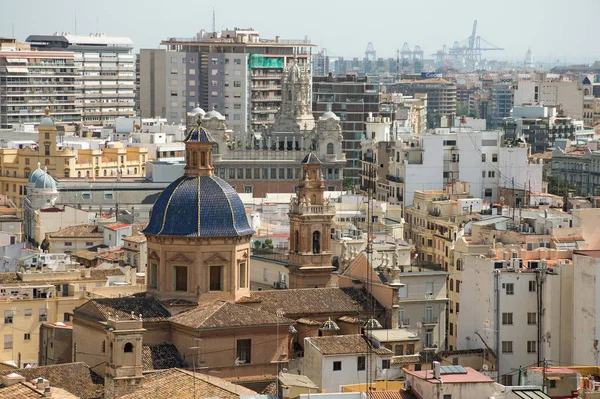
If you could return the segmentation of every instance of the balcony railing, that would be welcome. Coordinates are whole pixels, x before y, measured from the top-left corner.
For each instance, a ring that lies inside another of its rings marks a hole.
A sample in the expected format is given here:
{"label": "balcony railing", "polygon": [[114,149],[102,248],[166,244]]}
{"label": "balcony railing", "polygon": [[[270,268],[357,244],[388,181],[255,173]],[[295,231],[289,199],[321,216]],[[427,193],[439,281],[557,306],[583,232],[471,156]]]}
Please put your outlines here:
{"label": "balcony railing", "polygon": [[290,213],[301,214],[322,214],[331,213],[335,214],[336,210],[334,204],[326,205],[304,205],[300,203],[298,204],[292,204],[290,207]]}
{"label": "balcony railing", "polygon": [[386,179],[389,181],[399,183],[404,183],[404,179],[401,177],[390,175],[386,175]]}
{"label": "balcony railing", "polygon": [[434,325],[438,324],[438,318],[436,317],[424,317],[423,320],[423,325]]}
{"label": "balcony railing", "polygon": [[410,319],[406,318],[398,321],[399,326],[400,328],[405,327],[411,326],[410,325]]}

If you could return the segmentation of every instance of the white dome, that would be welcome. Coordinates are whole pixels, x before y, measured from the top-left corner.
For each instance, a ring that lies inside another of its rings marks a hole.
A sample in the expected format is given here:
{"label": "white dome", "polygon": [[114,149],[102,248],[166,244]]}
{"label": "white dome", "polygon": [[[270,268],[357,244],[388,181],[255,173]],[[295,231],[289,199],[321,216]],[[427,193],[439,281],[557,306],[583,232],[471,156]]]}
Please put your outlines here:
{"label": "white dome", "polygon": [[203,119],[207,120],[211,119],[216,118],[219,120],[225,120],[225,117],[217,111],[216,110],[212,110],[210,111],[204,115]]}
{"label": "white dome", "polygon": [[187,114],[190,116],[195,116],[200,115],[204,116],[206,113],[202,108],[198,107],[196,107]]}
{"label": "white dome", "polygon": [[325,121],[331,119],[333,119],[339,121],[340,119],[336,114],[331,111],[327,111],[318,119],[321,121]]}

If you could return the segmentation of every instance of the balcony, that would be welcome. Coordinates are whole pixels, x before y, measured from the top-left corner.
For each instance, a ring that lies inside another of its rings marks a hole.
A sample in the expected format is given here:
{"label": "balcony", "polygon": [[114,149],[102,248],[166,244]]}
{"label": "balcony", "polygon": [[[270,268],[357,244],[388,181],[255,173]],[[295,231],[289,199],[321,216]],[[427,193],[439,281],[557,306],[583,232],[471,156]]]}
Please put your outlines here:
{"label": "balcony", "polygon": [[335,205],[331,204],[327,205],[306,205],[302,203],[295,203],[290,205],[290,213],[303,215],[304,214],[335,214],[336,210]]}
{"label": "balcony", "polygon": [[390,175],[386,175],[386,179],[389,181],[397,183],[404,183],[404,179],[401,177]]}
{"label": "balcony", "polygon": [[404,319],[398,320],[398,322],[399,328],[408,327],[410,326],[410,319],[406,318]]}
{"label": "balcony", "polygon": [[422,323],[425,326],[437,325],[438,323],[438,318],[436,317],[424,317]]}

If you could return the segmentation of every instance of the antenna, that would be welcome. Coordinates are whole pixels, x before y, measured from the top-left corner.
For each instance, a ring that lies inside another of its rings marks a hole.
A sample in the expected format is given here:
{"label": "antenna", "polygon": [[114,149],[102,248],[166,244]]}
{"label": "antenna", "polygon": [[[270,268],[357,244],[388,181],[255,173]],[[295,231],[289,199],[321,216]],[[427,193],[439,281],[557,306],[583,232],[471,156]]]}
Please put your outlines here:
{"label": "antenna", "polygon": [[217,36],[216,35],[216,16],[215,9],[213,6],[212,15],[212,23],[213,37]]}

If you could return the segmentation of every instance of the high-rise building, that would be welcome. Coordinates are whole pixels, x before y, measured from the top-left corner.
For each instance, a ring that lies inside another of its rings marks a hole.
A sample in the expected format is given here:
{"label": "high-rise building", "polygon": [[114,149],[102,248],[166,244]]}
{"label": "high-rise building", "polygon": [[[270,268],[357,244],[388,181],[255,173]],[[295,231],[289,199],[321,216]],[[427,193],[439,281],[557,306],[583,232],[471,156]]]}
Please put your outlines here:
{"label": "high-rise building", "polygon": [[356,185],[359,181],[361,146],[361,139],[365,132],[365,122],[368,115],[379,111],[380,97],[380,84],[372,82],[369,77],[359,77],[352,75],[340,77],[334,77],[330,76],[322,77],[313,76],[313,113],[317,118],[330,109],[339,116],[342,129],[343,141],[343,149],[347,161],[344,176],[353,179]]}
{"label": "high-rise building", "polygon": [[86,125],[101,125],[108,121],[114,121],[118,116],[127,117],[135,115],[135,64],[132,41],[128,38],[122,37],[110,37],[103,34],[91,34],[87,36],[76,36],[69,33],[55,35],[31,35],[26,40],[34,48],[40,50],[65,51],[73,52],[75,64],[79,72],[77,81],[81,92],[79,103],[81,109],[83,121]]}
{"label": "high-rise building", "polygon": [[29,44],[19,43],[14,39],[0,39],[0,127],[6,128],[18,123],[39,122],[44,114],[44,110],[48,106],[57,120],[65,122],[80,121],[81,113],[76,104],[78,92],[75,82],[77,70],[72,52],[56,51],[31,51]]}
{"label": "high-rise building", "polygon": [[494,128],[499,127],[504,119],[510,116],[513,105],[512,94],[513,96],[512,88],[510,84],[503,83],[493,84],[491,91],[492,111],[491,120],[487,122]]}
{"label": "high-rise building", "polygon": [[430,128],[439,127],[440,119],[443,116],[452,117],[456,116],[457,94],[456,84],[443,78],[436,77],[420,80],[408,80],[389,86],[389,92],[398,92],[407,95],[413,96],[417,93],[423,93],[427,94],[427,112]]}
{"label": "high-rise building", "polygon": [[[167,46],[167,50],[142,50],[141,65],[142,93],[150,93],[149,97],[141,95],[142,116],[164,116],[171,122],[185,119],[187,113],[198,106],[206,110],[218,110],[229,122],[229,127],[236,133],[262,130],[273,123],[282,98],[281,80],[284,67],[294,58],[298,64],[310,64],[312,44],[306,39],[297,40],[263,39],[255,29],[235,29],[218,32],[201,31],[194,38],[169,38],[160,43]],[[151,85],[148,90],[144,85]]]}

